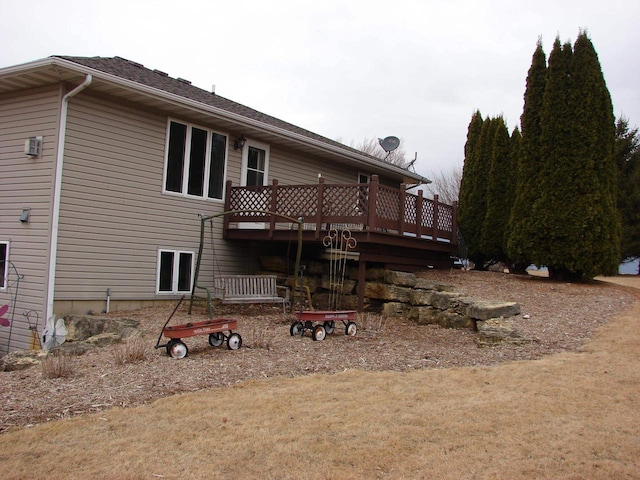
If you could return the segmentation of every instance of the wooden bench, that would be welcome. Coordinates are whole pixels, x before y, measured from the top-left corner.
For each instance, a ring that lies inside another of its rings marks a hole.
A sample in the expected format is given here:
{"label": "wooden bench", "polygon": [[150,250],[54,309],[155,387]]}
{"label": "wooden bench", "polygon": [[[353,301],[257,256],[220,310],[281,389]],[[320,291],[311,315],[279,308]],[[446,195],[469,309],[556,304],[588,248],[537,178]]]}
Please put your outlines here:
{"label": "wooden bench", "polygon": [[[214,277],[214,297],[222,300],[222,303],[228,304],[241,303],[281,303],[283,306],[283,312],[286,312],[286,307],[289,302],[289,291],[288,287],[276,285],[276,275],[224,275]],[[282,295],[278,294],[281,290]]]}

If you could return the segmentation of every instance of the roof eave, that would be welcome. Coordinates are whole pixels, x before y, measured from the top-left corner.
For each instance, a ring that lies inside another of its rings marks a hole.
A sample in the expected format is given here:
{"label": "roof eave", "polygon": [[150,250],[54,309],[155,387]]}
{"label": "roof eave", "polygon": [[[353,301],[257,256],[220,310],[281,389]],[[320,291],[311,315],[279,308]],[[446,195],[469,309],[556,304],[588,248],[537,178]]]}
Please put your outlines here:
{"label": "roof eave", "polygon": [[115,83],[127,89],[143,92],[147,94],[190,109],[222,118],[242,126],[252,127],[334,155],[358,164],[387,172],[392,175],[414,181],[418,183],[430,183],[430,181],[422,176],[391,164],[383,164],[370,158],[364,154],[360,155],[346,149],[275,126],[231,112],[221,108],[210,105],[108,73],[58,57],[47,57],[47,58],[0,69],[0,75],[7,75],[16,74],[26,71],[51,66],[65,68],[83,74],[90,74],[96,78]]}

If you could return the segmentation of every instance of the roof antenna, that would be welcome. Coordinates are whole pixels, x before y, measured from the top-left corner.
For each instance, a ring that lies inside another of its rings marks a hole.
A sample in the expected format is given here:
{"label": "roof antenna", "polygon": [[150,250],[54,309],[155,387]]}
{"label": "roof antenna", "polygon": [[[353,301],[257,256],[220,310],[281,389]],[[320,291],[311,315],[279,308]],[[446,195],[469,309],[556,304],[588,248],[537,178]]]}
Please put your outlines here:
{"label": "roof antenna", "polygon": [[379,144],[387,153],[387,154],[384,160],[386,160],[392,151],[398,148],[400,141],[397,137],[393,136],[388,136],[383,139],[379,138],[378,140]]}

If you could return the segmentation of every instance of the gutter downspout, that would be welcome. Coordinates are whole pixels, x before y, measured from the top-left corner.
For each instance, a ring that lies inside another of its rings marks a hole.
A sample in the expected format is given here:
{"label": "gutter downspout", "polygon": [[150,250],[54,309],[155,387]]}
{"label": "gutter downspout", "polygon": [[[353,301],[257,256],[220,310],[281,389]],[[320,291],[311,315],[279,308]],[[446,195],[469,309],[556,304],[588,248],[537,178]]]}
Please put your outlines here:
{"label": "gutter downspout", "polygon": [[92,81],[92,74],[86,74],[85,81],[67,93],[62,97],[59,128],[58,135],[58,146],[56,160],[56,167],[54,185],[54,194],[50,243],[48,280],[47,301],[45,321],[53,316],[55,280],[57,257],[57,251],[61,196],[61,189],[67,120],[68,105],[69,99],[79,93],[90,85]]}

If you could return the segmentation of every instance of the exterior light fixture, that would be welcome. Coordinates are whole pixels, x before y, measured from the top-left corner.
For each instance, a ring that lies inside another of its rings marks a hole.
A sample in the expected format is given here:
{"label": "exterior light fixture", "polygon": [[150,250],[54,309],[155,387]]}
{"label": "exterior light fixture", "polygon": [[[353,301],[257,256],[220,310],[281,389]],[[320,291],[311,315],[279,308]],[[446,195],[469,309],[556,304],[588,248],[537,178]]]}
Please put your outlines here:
{"label": "exterior light fixture", "polygon": [[234,141],[234,148],[235,150],[242,149],[246,141],[246,138],[243,136],[245,135],[242,135]]}
{"label": "exterior light fixture", "polygon": [[23,208],[22,212],[19,219],[21,223],[25,223],[28,224],[30,220],[30,215],[31,209],[29,208]]}

